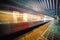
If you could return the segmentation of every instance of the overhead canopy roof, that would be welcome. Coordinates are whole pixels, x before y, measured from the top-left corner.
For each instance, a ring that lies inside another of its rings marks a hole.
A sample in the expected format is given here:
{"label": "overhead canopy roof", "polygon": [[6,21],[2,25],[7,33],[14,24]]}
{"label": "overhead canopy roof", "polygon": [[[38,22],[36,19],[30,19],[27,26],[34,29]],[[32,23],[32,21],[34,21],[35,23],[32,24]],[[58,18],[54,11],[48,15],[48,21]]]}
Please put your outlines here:
{"label": "overhead canopy roof", "polygon": [[54,17],[56,15],[60,16],[59,12],[60,13],[59,1],[60,2],[59,0],[0,0],[0,10],[3,10],[14,11],[27,12],[29,12],[35,14],[43,13],[43,14]]}

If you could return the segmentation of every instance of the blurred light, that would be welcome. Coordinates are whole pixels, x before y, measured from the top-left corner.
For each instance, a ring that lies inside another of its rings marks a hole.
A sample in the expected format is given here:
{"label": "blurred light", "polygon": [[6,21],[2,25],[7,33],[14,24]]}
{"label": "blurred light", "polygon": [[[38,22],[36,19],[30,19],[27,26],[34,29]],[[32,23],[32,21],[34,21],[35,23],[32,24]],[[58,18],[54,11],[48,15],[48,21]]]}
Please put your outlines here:
{"label": "blurred light", "polygon": [[23,19],[26,23],[27,21],[27,13],[24,13],[23,15]]}
{"label": "blurred light", "polygon": [[13,11],[13,17],[16,23],[17,23],[17,17],[15,11]]}
{"label": "blurred light", "polygon": [[53,20],[55,19],[49,16],[44,16],[44,22],[52,20]]}

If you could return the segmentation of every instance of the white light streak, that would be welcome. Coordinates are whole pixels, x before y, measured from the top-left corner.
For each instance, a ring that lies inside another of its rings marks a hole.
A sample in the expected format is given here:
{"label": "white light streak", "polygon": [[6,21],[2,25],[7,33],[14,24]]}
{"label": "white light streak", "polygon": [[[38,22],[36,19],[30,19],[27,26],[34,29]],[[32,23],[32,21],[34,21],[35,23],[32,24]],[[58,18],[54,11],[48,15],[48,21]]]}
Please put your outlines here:
{"label": "white light streak", "polygon": [[52,9],[52,1],[50,0],[50,9]]}
{"label": "white light streak", "polygon": [[23,19],[26,23],[28,21],[27,17],[28,17],[27,13],[24,13],[23,15]]}
{"label": "white light streak", "polygon": [[49,1],[47,0],[47,5],[49,9]]}
{"label": "white light streak", "polygon": [[17,17],[15,12],[13,10],[13,17],[15,22],[17,23]]}
{"label": "white light streak", "polygon": [[46,0],[44,0],[45,9],[47,9],[47,5]]}

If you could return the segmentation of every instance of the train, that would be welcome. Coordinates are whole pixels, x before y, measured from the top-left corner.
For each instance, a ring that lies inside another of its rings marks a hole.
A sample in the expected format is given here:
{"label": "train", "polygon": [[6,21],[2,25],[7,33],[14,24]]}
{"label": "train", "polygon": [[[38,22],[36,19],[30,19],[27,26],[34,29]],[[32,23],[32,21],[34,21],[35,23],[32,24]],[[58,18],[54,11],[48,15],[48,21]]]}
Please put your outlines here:
{"label": "train", "polygon": [[[42,18],[39,16],[34,15],[26,13],[22,13],[14,11],[9,12],[11,11],[0,11],[0,35],[8,35],[12,33],[16,32],[30,28],[30,27],[35,25],[39,23],[39,22],[43,22],[43,17]],[[40,20],[41,18],[42,20]],[[40,18],[40,19],[39,20],[39,18]]]}

